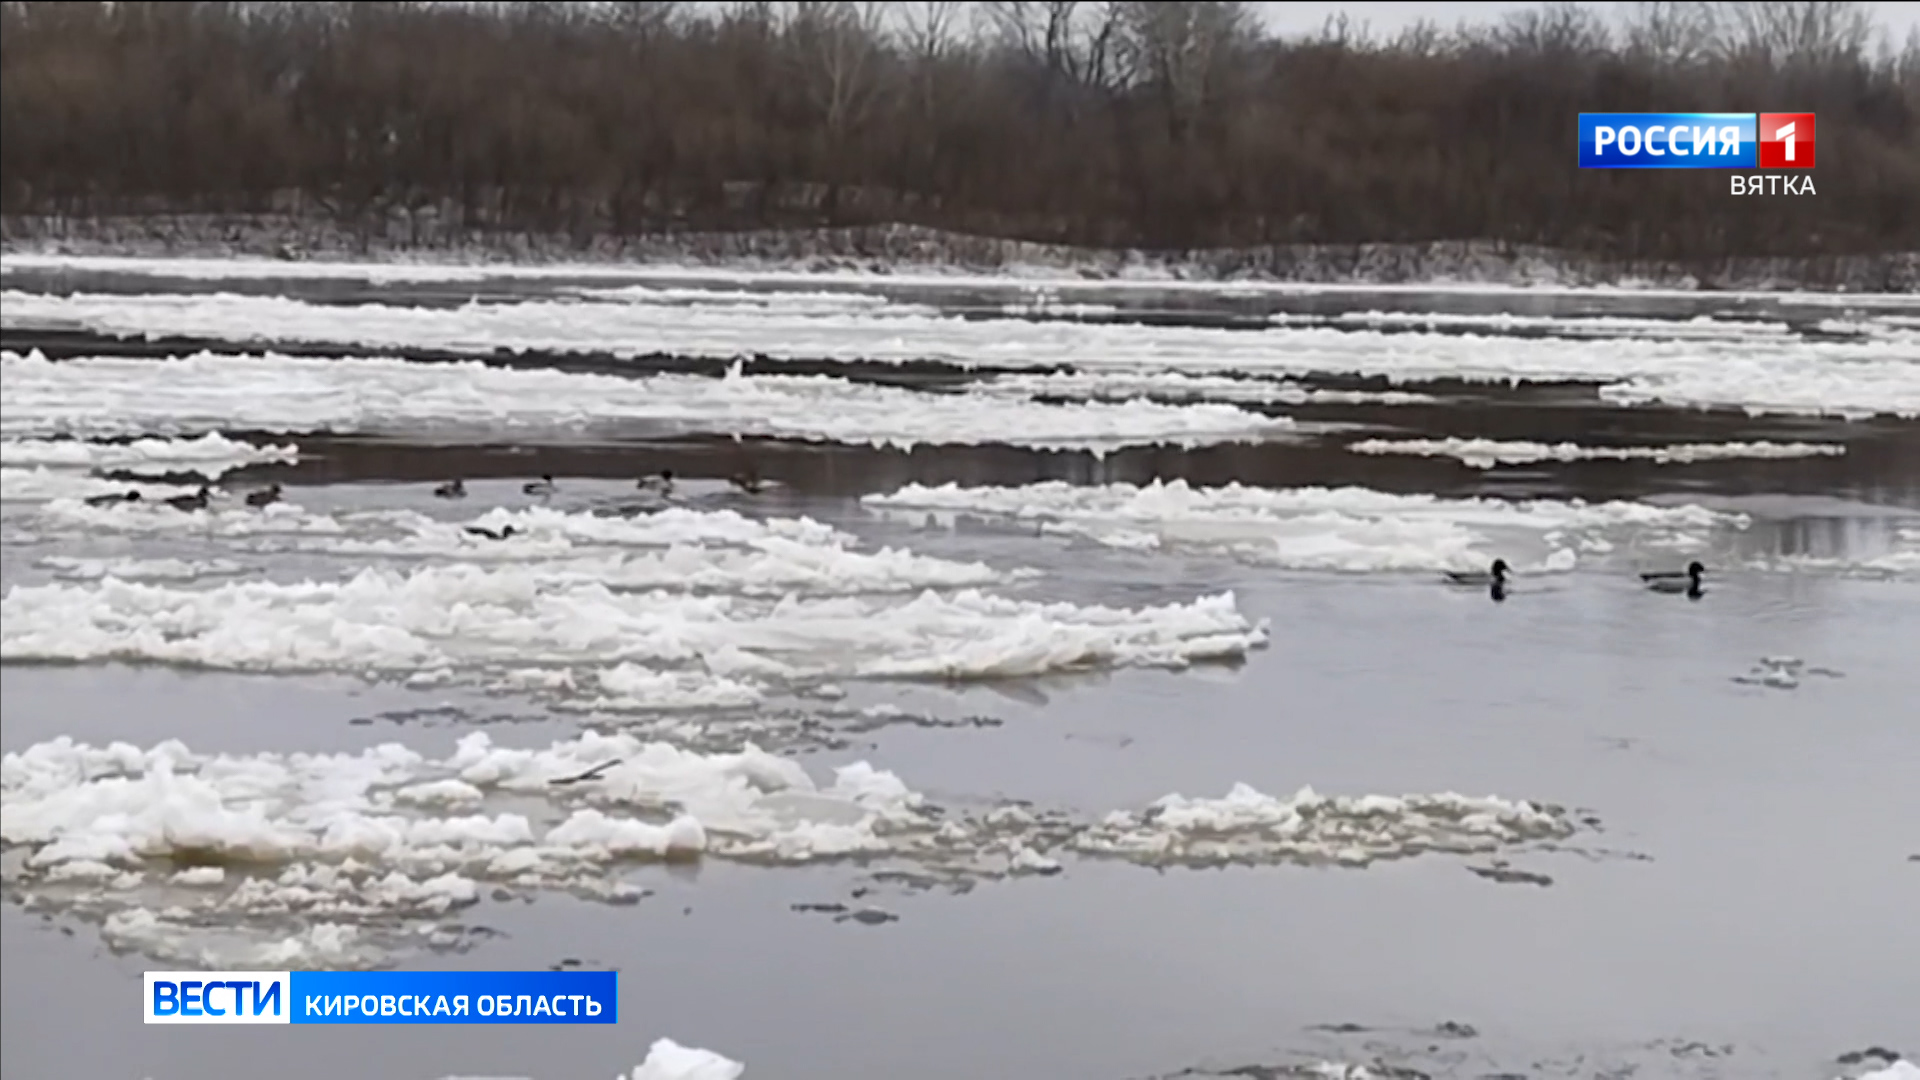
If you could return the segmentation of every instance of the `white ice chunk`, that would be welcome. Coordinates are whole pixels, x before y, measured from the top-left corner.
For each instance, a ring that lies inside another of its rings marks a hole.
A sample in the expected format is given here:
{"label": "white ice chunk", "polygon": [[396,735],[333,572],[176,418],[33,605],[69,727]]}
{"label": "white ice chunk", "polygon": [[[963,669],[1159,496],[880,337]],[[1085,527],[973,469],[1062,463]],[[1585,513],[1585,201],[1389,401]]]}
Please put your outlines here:
{"label": "white ice chunk", "polygon": [[8,438],[56,435],[178,434],[229,428],[287,432],[377,432],[479,427],[489,430],[650,423],[672,433],[770,437],[881,446],[1001,444],[1101,452],[1133,445],[1199,445],[1260,439],[1291,422],[1220,403],[1177,405],[1140,400],[1057,404],[996,394],[930,393],[827,376],[742,375],[737,364],[724,378],[678,375],[627,378],[543,369],[508,369],[473,363],[409,363],[402,360],[201,354],[165,360],[86,358],[49,362],[38,353],[0,352],[5,395],[0,430]]}
{"label": "white ice chunk", "polygon": [[1569,442],[1553,444],[1525,441],[1449,438],[1396,440],[1374,439],[1357,441],[1346,448],[1353,452],[1374,455],[1402,455],[1455,458],[1474,468],[1487,469],[1502,465],[1527,464],[1544,461],[1648,461],[1657,464],[1690,464],[1705,461],[1741,459],[1782,459],[1842,455],[1847,451],[1843,443],[1804,443],[1740,442],[1622,447],[1585,446]]}
{"label": "white ice chunk", "polygon": [[[978,320],[893,307],[833,312],[771,304],[582,304],[571,299],[469,304],[456,309],[311,303],[287,297],[224,294],[58,295],[7,290],[3,296],[5,326],[70,325],[105,334],[195,336],[242,342],[299,341],[381,348],[593,350],[631,356],[659,353],[693,357],[949,362],[972,366],[1122,368],[1199,372],[1330,373],[1385,377],[1396,381],[1453,378],[1492,382],[1603,381],[1617,400],[1845,415],[1920,415],[1920,335],[1890,327],[1884,335],[1825,342],[1731,323],[1664,336],[1518,337],[1502,331],[1455,333],[1278,325],[1262,330],[1003,319]],[[853,433],[867,437],[905,391],[868,393],[833,388],[834,409],[810,408],[821,417],[839,411],[840,397],[890,402],[859,418]],[[903,437],[939,442],[921,429],[933,419],[901,412]],[[652,392],[670,398],[669,382]]]}
{"label": "white ice chunk", "polygon": [[124,470],[139,473],[192,471],[212,479],[236,468],[263,463],[289,463],[298,459],[297,444],[257,445],[229,438],[218,432],[210,432],[197,438],[183,439],[142,438],[123,443],[103,443],[72,440],[0,440],[0,465],[11,467],[43,466],[108,471]]}
{"label": "white ice chunk", "polygon": [[613,1080],[738,1080],[746,1070],[744,1065],[709,1050],[685,1047],[666,1037],[653,1042],[646,1059],[628,1075],[616,1076]]}
{"label": "white ice chunk", "polygon": [[[1298,569],[1360,572],[1484,568],[1496,551],[1520,568],[1538,571],[1571,569],[1580,551],[1610,537],[1656,540],[1678,536],[1697,541],[1714,530],[1746,528],[1750,519],[1693,506],[1658,507],[1640,503],[1465,498],[1391,494],[1359,488],[1194,487],[1177,480],[1170,483],[1087,485],[1047,482],[1015,487],[912,486],[863,498],[865,506],[912,519],[933,512],[1039,524],[1044,531],[1131,549],[1183,548],[1228,554],[1261,563]],[[1532,563],[1518,560],[1519,545],[1539,551]]]}

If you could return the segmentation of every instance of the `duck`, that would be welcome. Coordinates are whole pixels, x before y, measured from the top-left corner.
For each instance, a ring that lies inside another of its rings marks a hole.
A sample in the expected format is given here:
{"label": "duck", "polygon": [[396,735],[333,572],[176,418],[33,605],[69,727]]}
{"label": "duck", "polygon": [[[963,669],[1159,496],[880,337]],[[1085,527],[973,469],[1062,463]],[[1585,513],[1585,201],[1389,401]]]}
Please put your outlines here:
{"label": "duck", "polygon": [[756,495],[765,490],[765,482],[752,470],[748,470],[729,476],[729,483],[736,489],[746,494]]}
{"label": "duck", "polygon": [[450,499],[464,498],[466,494],[463,479],[456,478],[437,486],[433,491],[434,496],[441,498]]}
{"label": "duck", "polygon": [[1459,585],[1486,586],[1496,586],[1504,594],[1510,569],[1504,558],[1495,558],[1487,572],[1473,571],[1444,571],[1451,583]]}
{"label": "duck", "polygon": [[481,526],[466,526],[464,530],[467,534],[494,540],[504,540],[520,532],[512,524],[502,526],[496,530]]}
{"label": "duck", "polygon": [[522,488],[524,494],[544,496],[551,495],[557,490],[551,475],[542,474],[540,480],[526,483]]}
{"label": "duck", "polygon": [[252,491],[246,495],[245,501],[248,506],[255,507],[264,507],[279,500],[283,489],[280,484],[276,482],[265,488]]}
{"label": "duck", "polygon": [[1669,571],[1647,572],[1640,575],[1643,582],[1653,591],[1668,594],[1684,594],[1697,599],[1703,592],[1702,577],[1706,569],[1698,560],[1689,563],[1685,571]]}
{"label": "duck", "polygon": [[84,500],[87,505],[99,507],[108,506],[128,502],[137,502],[142,498],[139,490],[129,490],[122,492],[112,493],[89,497]]}
{"label": "duck", "polygon": [[636,489],[654,492],[664,497],[672,494],[674,479],[672,469],[663,469],[657,476],[643,477],[636,482]]}
{"label": "duck", "polygon": [[209,487],[202,485],[195,494],[177,496],[166,499],[165,503],[171,508],[185,512],[191,512],[204,509],[208,504],[211,493]]}

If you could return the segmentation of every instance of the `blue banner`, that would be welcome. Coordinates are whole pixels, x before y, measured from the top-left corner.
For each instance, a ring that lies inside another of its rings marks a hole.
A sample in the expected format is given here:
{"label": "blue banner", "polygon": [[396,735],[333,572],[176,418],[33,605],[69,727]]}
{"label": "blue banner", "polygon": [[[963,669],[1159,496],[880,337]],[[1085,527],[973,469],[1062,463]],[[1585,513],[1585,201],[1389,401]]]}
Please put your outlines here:
{"label": "blue banner", "polygon": [[1757,115],[1753,113],[1580,113],[1579,118],[1579,166],[1583,169],[1648,168],[1677,169],[1751,169],[1757,166]]}
{"label": "blue banner", "polygon": [[290,972],[290,1022],[294,1024],[615,1024],[618,1020],[617,971],[454,971]]}

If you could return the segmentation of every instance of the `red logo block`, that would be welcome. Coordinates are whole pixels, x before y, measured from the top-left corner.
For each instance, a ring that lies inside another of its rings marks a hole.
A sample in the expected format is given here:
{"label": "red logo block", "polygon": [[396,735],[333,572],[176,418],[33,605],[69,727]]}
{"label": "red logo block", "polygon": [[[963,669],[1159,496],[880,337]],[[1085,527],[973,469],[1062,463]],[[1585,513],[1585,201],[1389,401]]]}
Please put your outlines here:
{"label": "red logo block", "polygon": [[1812,169],[1816,165],[1815,113],[1760,113],[1758,117],[1758,169]]}

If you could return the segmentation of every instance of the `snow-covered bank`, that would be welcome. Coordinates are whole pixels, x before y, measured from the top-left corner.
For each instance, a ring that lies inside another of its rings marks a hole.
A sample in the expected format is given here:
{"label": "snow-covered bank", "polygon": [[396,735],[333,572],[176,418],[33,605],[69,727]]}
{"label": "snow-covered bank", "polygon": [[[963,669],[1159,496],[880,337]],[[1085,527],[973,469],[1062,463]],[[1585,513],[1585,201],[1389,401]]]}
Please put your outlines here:
{"label": "snow-covered bank", "polygon": [[597,236],[584,245],[568,234],[474,233],[398,210],[359,229],[321,218],[280,215],[158,215],[74,218],[11,215],[0,221],[8,256],[259,260],[292,275],[309,259],[446,266],[566,266],[571,275],[586,267],[631,269],[651,264],[753,272],[858,273],[874,276],[982,274],[1025,278],[1305,282],[1362,284],[1453,283],[1574,287],[1615,284],[1683,289],[1832,289],[1853,292],[1896,292],[1920,290],[1920,252],[1815,259],[1743,258],[1715,262],[1711,270],[1652,264],[1628,264],[1550,248],[1479,241],[1416,244],[1290,245],[1174,252],[1088,249],[964,235],[904,224],[838,229],[666,234],[633,237]]}
{"label": "snow-covered bank", "polygon": [[[110,336],[207,338],[255,348],[292,341],[367,350],[422,349],[475,352],[538,350],[644,356],[891,363],[933,361],[974,368],[1054,368],[1139,374],[1359,375],[1401,382],[1442,379],[1503,383],[1535,381],[1602,383],[1602,394],[1618,400],[1847,416],[1920,415],[1920,336],[1905,330],[1835,341],[1741,332],[1685,339],[1524,337],[1278,326],[1257,330],[1188,326],[979,319],[925,313],[913,304],[820,314],[806,305],[588,303],[542,299],[445,307],[316,304],[286,297],[226,294],[56,295],[5,290],[0,322],[9,328],[70,327]],[[756,410],[777,408],[760,397],[832,389],[836,397],[876,402],[854,435],[874,439],[893,429],[880,421],[908,391],[848,388],[833,378],[788,383],[757,374],[724,393],[753,396]],[[722,394],[707,385],[657,383],[665,397]]]}

